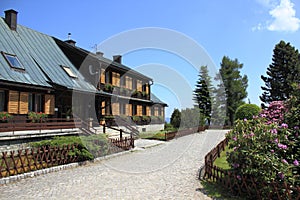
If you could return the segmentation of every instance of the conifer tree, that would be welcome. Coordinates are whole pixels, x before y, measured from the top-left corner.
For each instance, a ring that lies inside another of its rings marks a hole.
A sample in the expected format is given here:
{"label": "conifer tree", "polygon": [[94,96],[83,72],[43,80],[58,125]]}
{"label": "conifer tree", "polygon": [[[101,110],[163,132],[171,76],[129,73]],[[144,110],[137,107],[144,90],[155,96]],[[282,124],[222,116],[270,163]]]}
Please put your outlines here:
{"label": "conifer tree", "polygon": [[[261,76],[261,79],[265,82],[265,86],[261,87],[264,93],[260,97],[261,101],[267,104],[273,101],[283,101],[288,99],[292,93],[293,89],[292,85],[299,82],[300,75],[300,71],[299,52],[292,46],[290,44],[283,41],[280,41],[275,47],[273,51],[273,55],[272,62],[267,69],[267,76]],[[263,108],[266,105],[262,104]]]}
{"label": "conifer tree", "polygon": [[212,101],[210,93],[211,90],[212,92],[212,85],[210,75],[209,77],[207,66],[201,66],[199,74],[199,78],[196,84],[196,87],[194,91],[194,95],[195,107],[199,108],[199,111],[203,117],[200,118],[206,120],[207,120],[208,123],[210,123],[212,107]]}

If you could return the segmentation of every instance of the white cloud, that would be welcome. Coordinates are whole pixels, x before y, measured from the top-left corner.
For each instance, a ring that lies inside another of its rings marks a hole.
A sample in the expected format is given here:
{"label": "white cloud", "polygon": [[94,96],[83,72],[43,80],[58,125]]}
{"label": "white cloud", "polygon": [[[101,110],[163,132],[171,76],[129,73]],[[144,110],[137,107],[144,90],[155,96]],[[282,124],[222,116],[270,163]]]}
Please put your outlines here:
{"label": "white cloud", "polygon": [[300,19],[296,17],[296,11],[294,8],[294,4],[290,1],[292,0],[281,0],[279,5],[278,5],[268,13],[273,17],[273,21],[267,26],[267,29],[271,31],[282,31],[293,32],[297,31],[300,27]]}
{"label": "white cloud", "polygon": [[274,0],[256,0],[257,2],[265,7],[270,8],[274,7],[274,6],[276,3],[276,1]]}

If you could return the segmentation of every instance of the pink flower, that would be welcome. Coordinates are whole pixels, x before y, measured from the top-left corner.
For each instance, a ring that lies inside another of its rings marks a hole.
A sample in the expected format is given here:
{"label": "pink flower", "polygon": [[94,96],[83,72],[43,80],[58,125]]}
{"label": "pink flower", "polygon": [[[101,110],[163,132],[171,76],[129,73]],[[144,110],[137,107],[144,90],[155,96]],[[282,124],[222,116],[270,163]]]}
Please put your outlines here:
{"label": "pink flower", "polygon": [[278,147],[282,149],[287,149],[287,145],[283,145],[285,144],[278,143]]}
{"label": "pink flower", "polygon": [[293,162],[294,165],[297,166],[299,165],[298,159],[297,161],[296,158]]}
{"label": "pink flower", "polygon": [[282,159],[282,161],[284,164],[288,164],[288,162],[284,159]]}
{"label": "pink flower", "polygon": [[237,175],[237,179],[240,180],[241,180],[241,176],[239,175]]}
{"label": "pink flower", "polygon": [[288,125],[284,123],[283,124],[282,123],[280,127],[283,128],[288,128]]}
{"label": "pink flower", "polygon": [[269,150],[272,152],[270,153],[274,153],[274,150],[273,149]]}
{"label": "pink flower", "polygon": [[277,135],[277,129],[273,128],[275,129],[271,129],[270,132],[275,135],[276,133]]}
{"label": "pink flower", "polygon": [[252,131],[249,135],[251,137],[253,137],[255,135]]}
{"label": "pink flower", "polygon": [[277,138],[273,141],[276,143],[278,143],[278,138]]}
{"label": "pink flower", "polygon": [[232,138],[234,139],[232,140],[237,141],[237,138],[235,137]]}
{"label": "pink flower", "polygon": [[281,172],[279,172],[278,175],[280,179],[284,179],[284,174]]}

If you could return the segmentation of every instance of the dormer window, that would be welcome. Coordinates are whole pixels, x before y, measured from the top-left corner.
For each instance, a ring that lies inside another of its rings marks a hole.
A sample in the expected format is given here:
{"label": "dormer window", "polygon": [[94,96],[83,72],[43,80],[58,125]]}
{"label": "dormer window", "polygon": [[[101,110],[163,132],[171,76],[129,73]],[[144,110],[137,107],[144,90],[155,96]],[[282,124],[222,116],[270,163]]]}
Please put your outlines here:
{"label": "dormer window", "polygon": [[70,67],[65,66],[61,65],[61,66],[68,75],[72,78],[77,78],[78,76],[74,73]]}
{"label": "dormer window", "polygon": [[1,52],[4,57],[10,66],[10,67],[21,70],[25,70],[25,69],[18,59],[16,55],[10,54],[3,52]]}

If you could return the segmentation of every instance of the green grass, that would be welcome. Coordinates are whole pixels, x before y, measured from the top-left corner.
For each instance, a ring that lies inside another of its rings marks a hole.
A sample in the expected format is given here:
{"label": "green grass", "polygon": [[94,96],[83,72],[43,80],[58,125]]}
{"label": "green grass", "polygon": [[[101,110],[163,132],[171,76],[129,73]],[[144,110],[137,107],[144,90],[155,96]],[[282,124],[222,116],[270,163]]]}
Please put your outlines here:
{"label": "green grass", "polygon": [[231,168],[228,162],[227,163],[226,152],[230,152],[233,150],[228,148],[229,147],[226,147],[224,152],[223,150],[220,155],[220,157],[219,157],[215,160],[214,165],[222,169],[227,170],[231,169]]}
{"label": "green grass", "polygon": [[214,199],[231,200],[241,200],[244,198],[232,196],[229,191],[220,185],[221,184],[208,180],[204,180],[206,181],[202,181],[201,183],[204,189],[203,190],[205,194]]}
{"label": "green grass", "polygon": [[157,131],[159,132],[155,131],[157,132],[150,132],[140,133],[140,138],[145,139],[152,139],[161,140],[165,140],[165,132],[167,131]]}

